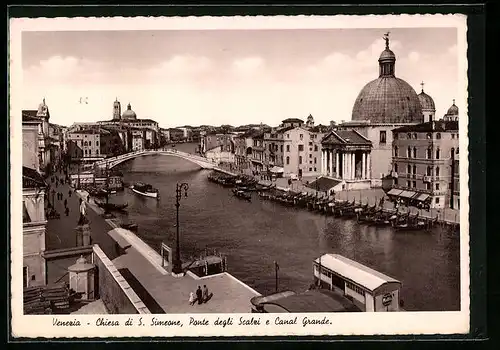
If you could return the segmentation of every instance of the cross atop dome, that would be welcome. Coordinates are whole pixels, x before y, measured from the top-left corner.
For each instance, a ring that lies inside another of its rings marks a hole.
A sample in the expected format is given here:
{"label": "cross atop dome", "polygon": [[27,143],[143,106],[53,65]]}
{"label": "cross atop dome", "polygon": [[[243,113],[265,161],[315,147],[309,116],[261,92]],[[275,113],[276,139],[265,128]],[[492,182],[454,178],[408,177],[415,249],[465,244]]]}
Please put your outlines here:
{"label": "cross atop dome", "polygon": [[424,85],[425,85],[423,81],[420,83],[422,90],[423,93],[424,91]]}

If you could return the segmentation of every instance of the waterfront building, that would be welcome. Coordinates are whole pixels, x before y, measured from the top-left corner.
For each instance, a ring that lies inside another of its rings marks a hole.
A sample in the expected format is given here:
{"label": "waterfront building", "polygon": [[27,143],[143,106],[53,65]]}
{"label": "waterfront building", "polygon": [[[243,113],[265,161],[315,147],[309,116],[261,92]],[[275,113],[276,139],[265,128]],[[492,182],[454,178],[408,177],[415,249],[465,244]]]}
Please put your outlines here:
{"label": "waterfront building", "polygon": [[459,138],[458,121],[441,120],[400,127],[393,130],[393,149],[392,176],[394,180],[394,187],[388,194],[394,197],[399,197],[414,204],[422,203],[434,208],[441,208],[450,207],[458,209],[459,197],[455,197],[458,191],[458,168]]}
{"label": "waterfront building", "polygon": [[372,161],[371,152],[372,146],[372,142],[355,130],[333,130],[324,137],[321,141],[321,175],[331,178],[343,183],[344,190],[365,189],[371,188],[370,172]]}
{"label": "waterfront building", "polygon": [[252,152],[250,157],[251,167],[252,169],[260,172],[264,170],[264,160],[265,156],[264,139],[264,132],[265,131],[261,130],[257,132],[252,136],[252,142],[253,142],[251,150]]}
{"label": "waterfront building", "polygon": [[193,136],[192,127],[190,126],[183,126],[177,128],[183,131],[183,140],[186,142],[192,142],[193,140]]}
{"label": "waterfront building", "polygon": [[396,77],[395,72],[396,55],[390,49],[388,33],[385,37],[385,48],[378,59],[379,69],[379,77],[365,85],[360,92],[355,101],[352,112],[352,120],[341,124],[338,128],[346,130],[352,129],[356,130],[366,138],[372,142],[372,159],[376,160],[371,165],[371,172],[372,186],[381,186],[383,178],[390,173],[392,158],[392,129],[408,125],[415,125],[423,122],[423,114],[420,100],[415,91],[405,80]]}
{"label": "waterfront building", "polygon": [[234,139],[237,135],[234,133],[229,132],[225,133],[209,132],[202,137],[201,140],[200,150],[208,159],[218,164],[222,162],[225,163],[235,163],[235,144]]}
{"label": "waterfront building", "polygon": [[[320,133],[313,132],[301,126],[298,126],[284,131],[284,176],[288,176],[292,174],[296,174],[300,177],[305,176],[316,176],[320,174],[321,170],[321,140],[324,135]],[[287,125],[291,124],[294,122],[286,123],[282,124]]]}
{"label": "waterfront building", "polygon": [[68,153],[69,157],[73,159],[84,160],[103,159],[101,158],[115,156],[124,153],[126,148],[118,131],[111,129],[107,129],[97,126],[85,128],[81,127],[72,131],[67,133],[68,144],[67,145]]}
{"label": "waterfront building", "polygon": [[182,129],[174,128],[169,128],[169,133],[170,141],[175,142],[179,142],[184,140],[184,132]]}
{"label": "waterfront building", "polygon": [[23,166],[23,201],[22,205],[23,215],[23,285],[26,287],[46,284],[46,262],[44,257],[45,247],[46,220],[45,215],[45,191],[46,185],[40,173],[35,169]]}
{"label": "waterfront building", "polygon": [[238,135],[234,137],[235,149],[235,162],[237,166],[245,168],[251,168],[251,162],[250,160],[252,156],[253,152],[252,148],[253,146],[253,137],[260,133],[259,131],[254,129],[250,129],[245,132]]}
{"label": "waterfront building", "polygon": [[264,164],[267,169],[274,167],[272,166],[283,167],[284,165],[284,131],[292,129],[292,126],[287,128],[275,128],[265,131],[264,134],[263,145],[265,149],[264,158]]}
{"label": "waterfront building", "polygon": [[145,142],[144,131],[140,129],[136,128],[135,128],[131,130],[132,140],[132,150],[133,152],[142,151],[145,149]]}
{"label": "waterfront building", "polygon": [[[22,117],[23,121],[27,122],[29,121],[34,122],[38,121],[40,124],[38,136],[39,167],[42,174],[52,171],[52,167],[55,160],[61,159],[61,148],[59,142],[59,135],[57,139],[53,139],[50,135],[51,135],[50,113],[49,109],[45,102],[45,98],[36,110],[22,110]],[[51,134],[55,134],[53,130]]]}

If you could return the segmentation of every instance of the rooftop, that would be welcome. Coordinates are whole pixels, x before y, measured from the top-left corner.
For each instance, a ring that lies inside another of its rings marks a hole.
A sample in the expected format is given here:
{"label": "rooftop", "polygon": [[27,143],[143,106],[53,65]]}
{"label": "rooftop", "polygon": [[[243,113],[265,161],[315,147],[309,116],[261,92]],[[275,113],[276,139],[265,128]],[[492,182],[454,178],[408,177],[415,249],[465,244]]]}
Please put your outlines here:
{"label": "rooftop", "polygon": [[318,265],[321,261],[321,265],[331,270],[345,278],[371,291],[373,291],[385,284],[390,283],[397,283],[401,284],[401,282],[391,277],[345,257],[337,254],[326,254],[315,260]]}
{"label": "rooftop", "polygon": [[458,121],[450,121],[438,120],[440,121],[429,122],[413,125],[404,126],[394,129],[393,132],[439,132],[454,131],[458,131],[459,127],[458,126]]}
{"label": "rooftop", "polygon": [[288,118],[284,120],[283,119],[282,123],[295,123],[299,122],[300,123],[304,123],[304,121],[300,119],[296,118]]}
{"label": "rooftop", "polygon": [[354,130],[334,130],[329,133],[322,139],[321,143],[331,144],[354,145],[371,145],[371,141],[370,141]]}
{"label": "rooftop", "polygon": [[321,289],[314,289],[298,294],[288,294],[283,293],[281,298],[275,298],[266,297],[258,304],[262,305],[269,304],[279,306],[291,313],[316,312],[344,312],[349,311],[353,312],[360,311],[351,301],[338,293],[329,290]]}

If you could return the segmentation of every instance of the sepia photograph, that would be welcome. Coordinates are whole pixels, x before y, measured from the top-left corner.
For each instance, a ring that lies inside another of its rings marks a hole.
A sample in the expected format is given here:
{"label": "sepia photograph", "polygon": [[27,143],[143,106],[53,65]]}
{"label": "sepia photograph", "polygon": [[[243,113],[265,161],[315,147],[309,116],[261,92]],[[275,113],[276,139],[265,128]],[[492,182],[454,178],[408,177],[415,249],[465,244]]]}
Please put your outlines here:
{"label": "sepia photograph", "polygon": [[[419,319],[426,333],[435,316],[436,332],[447,324],[440,317],[453,316],[459,332],[467,332],[469,305],[467,109],[467,59],[465,16],[425,16],[396,19],[400,16],[351,16],[273,20],[208,18],[147,19],[21,19],[12,21],[11,56],[11,110],[12,306],[14,333],[26,336],[98,336],[103,335],[124,336],[161,334],[190,336],[195,331],[206,335],[239,334],[259,335],[316,334],[346,334],[342,319],[354,326],[350,334],[373,334],[355,330],[360,323],[378,328],[377,323],[393,323],[387,332],[404,332],[404,326]],[[40,319],[40,328],[25,326],[29,318]]]}

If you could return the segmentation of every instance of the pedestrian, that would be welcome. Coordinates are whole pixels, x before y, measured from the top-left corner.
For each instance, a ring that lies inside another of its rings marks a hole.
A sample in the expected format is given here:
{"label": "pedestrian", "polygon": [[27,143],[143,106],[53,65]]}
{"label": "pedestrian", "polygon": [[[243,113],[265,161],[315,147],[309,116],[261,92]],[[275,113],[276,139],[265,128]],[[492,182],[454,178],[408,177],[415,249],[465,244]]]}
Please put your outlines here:
{"label": "pedestrian", "polygon": [[208,289],[206,285],[204,285],[203,288],[203,302],[207,302],[209,297],[209,294]]}
{"label": "pedestrian", "polygon": [[189,304],[192,306],[195,302],[196,300],[193,292],[190,292],[189,299]]}
{"label": "pedestrian", "polygon": [[65,215],[68,216],[69,216],[69,207],[66,206],[65,209]]}
{"label": "pedestrian", "polygon": [[81,225],[86,223],[86,206],[85,201],[83,201],[80,197],[80,215],[79,224]]}
{"label": "pedestrian", "polygon": [[65,199],[64,202],[64,207],[67,208],[67,199]]}
{"label": "pedestrian", "polygon": [[202,302],[202,294],[203,294],[200,286],[198,286],[198,290],[197,288],[196,293],[198,304],[201,304]]}
{"label": "pedestrian", "polygon": [[68,195],[71,199],[72,193],[71,188],[68,192]]}

